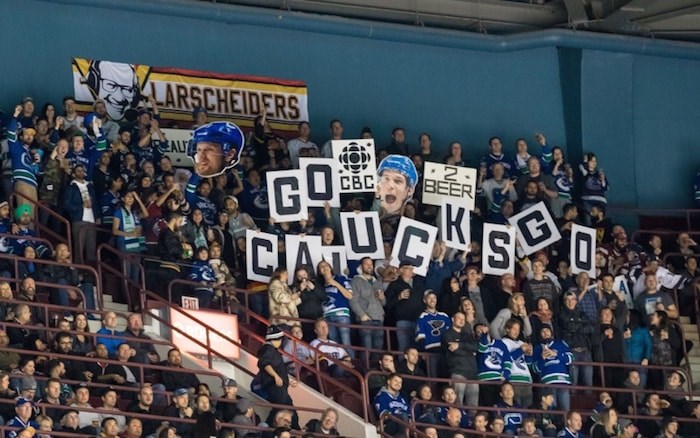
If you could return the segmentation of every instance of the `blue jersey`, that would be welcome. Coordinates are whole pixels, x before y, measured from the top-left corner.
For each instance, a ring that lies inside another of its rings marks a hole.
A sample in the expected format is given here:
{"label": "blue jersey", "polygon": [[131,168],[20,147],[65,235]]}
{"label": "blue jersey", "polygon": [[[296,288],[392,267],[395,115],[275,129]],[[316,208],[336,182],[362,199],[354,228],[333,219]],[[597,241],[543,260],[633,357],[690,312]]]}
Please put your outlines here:
{"label": "blue jersey", "polygon": [[409,409],[409,405],[405,398],[400,393],[394,396],[388,391],[386,387],[383,387],[375,397],[374,400],[374,407],[378,417],[385,413],[391,414],[401,418],[406,418],[410,417]]}
{"label": "blue jersey", "polygon": [[504,177],[509,178],[512,176],[517,176],[517,171],[513,167],[512,161],[506,158],[505,154],[503,154],[496,156],[491,153],[490,154],[482,158],[480,162],[480,167],[486,167],[487,172],[485,179],[489,179],[493,177],[493,165],[499,163],[503,165],[504,169]]}
{"label": "blue jersey", "polygon": [[700,173],[699,171],[696,175],[694,183],[694,194],[695,204],[696,208],[700,208]]}
{"label": "blue jersey", "polygon": [[[215,275],[213,270],[209,265],[208,261],[196,260],[193,264],[193,266],[188,278],[191,281],[200,283],[203,282],[210,283],[216,281]],[[205,292],[213,294],[214,292],[212,286],[201,286],[195,287],[195,291],[201,292]]]}
{"label": "blue jersey", "polygon": [[217,209],[215,204],[209,199],[198,194],[196,191],[201,179],[201,177],[195,173],[193,173],[188,182],[185,193],[186,199],[190,206],[191,210],[198,209],[202,212],[203,218],[203,222],[212,227],[215,223],[215,219],[217,216]]}
{"label": "blue jersey", "polygon": [[134,155],[138,166],[140,169],[144,161],[151,161],[155,166],[159,166],[160,160],[164,154],[168,154],[169,146],[168,141],[152,140],[150,144],[143,148],[136,145],[131,147],[130,150]]}
{"label": "blue jersey", "polygon": [[38,185],[37,180],[37,174],[38,170],[37,165],[34,161],[34,158],[28,145],[24,145],[17,135],[18,123],[16,118],[11,118],[8,125],[7,136],[12,167],[12,173],[13,181],[20,181],[36,187]]}
{"label": "blue jersey", "polygon": [[101,153],[106,149],[107,142],[104,135],[100,133],[100,137],[94,138],[87,136],[84,139],[84,149],[80,151],[75,151],[71,148],[66,155],[66,158],[69,162],[71,168],[79,164],[85,165],[86,175],[86,180],[92,181],[95,166]]}
{"label": "blue jersey", "polygon": [[424,310],[416,321],[416,333],[415,340],[419,347],[424,351],[441,347],[442,336],[451,326],[451,319],[443,312],[430,313]]}
{"label": "blue jersey", "polygon": [[102,216],[102,224],[112,226],[114,213],[116,209],[120,204],[120,200],[119,193],[115,194],[108,190],[100,196],[99,200],[99,204]]}
{"label": "blue jersey", "polygon": [[[323,304],[324,317],[331,316],[350,316],[349,301],[335,286],[329,285],[324,285],[328,299]],[[336,275],[333,279],[349,291],[352,291],[351,280],[342,275]]]}
{"label": "blue jersey", "polygon": [[512,365],[511,356],[507,347],[501,340],[493,339],[489,340],[487,335],[483,334],[479,341],[477,357],[478,380],[489,381],[500,380],[509,378]]}
{"label": "blue jersey", "polygon": [[21,237],[37,237],[35,231],[21,227],[16,235],[16,238],[9,239],[10,248],[8,252],[16,255],[22,257],[24,253],[24,249],[28,246],[33,247],[36,253],[37,258],[45,259],[51,256],[51,250],[45,245],[39,241],[24,239]]}
{"label": "blue jersey", "polygon": [[[567,343],[562,340],[556,340],[538,345],[533,349],[532,362],[532,368],[534,372],[540,375],[540,382],[550,384],[571,384],[571,380],[569,372],[569,366],[573,360],[573,356]],[[556,352],[556,356],[545,359],[541,356],[545,346],[549,349]]]}
{"label": "blue jersey", "polygon": [[518,407],[513,405],[512,406],[505,403],[505,402],[501,400],[494,405],[494,406],[498,408],[497,414],[504,419],[505,426],[504,431],[514,434],[516,433],[518,429],[522,424],[523,417],[522,413],[518,411]]}

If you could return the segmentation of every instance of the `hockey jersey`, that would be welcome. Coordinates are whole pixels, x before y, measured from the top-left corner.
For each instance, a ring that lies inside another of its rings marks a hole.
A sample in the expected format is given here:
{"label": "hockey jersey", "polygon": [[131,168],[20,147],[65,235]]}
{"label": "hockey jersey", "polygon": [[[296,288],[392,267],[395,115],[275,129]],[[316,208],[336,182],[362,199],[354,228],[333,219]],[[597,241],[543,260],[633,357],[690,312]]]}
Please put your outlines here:
{"label": "hockey jersey", "polygon": [[511,363],[510,376],[507,380],[511,382],[526,383],[532,383],[532,378],[525,355],[522,349],[523,342],[504,337],[502,341],[508,349],[511,359]]}
{"label": "hockey jersey", "polygon": [[9,151],[12,167],[12,175],[13,181],[21,181],[36,187],[38,185],[37,178],[37,167],[29,146],[23,144],[19,138],[17,133],[18,127],[18,122],[16,118],[11,118],[8,125],[7,134]]}
{"label": "hockey jersey", "polygon": [[507,179],[512,176],[516,176],[516,172],[511,161],[503,154],[496,156],[490,153],[481,159],[480,164],[481,167],[486,167],[487,170],[486,179],[489,179],[493,177],[493,165],[499,163],[503,165],[504,169],[504,174]]}
{"label": "hockey jersey", "polygon": [[433,313],[424,310],[416,321],[416,333],[415,340],[419,348],[423,351],[434,349],[440,347],[443,334],[451,328],[451,320],[446,313],[437,311]]}
{"label": "hockey jersey", "polygon": [[[334,286],[324,285],[327,296],[327,300],[323,305],[324,317],[331,316],[350,316],[350,308],[348,299]],[[350,291],[352,290],[351,282],[347,277],[340,275],[336,275],[334,279],[346,289]]]}
{"label": "hockey jersey", "polygon": [[517,410],[518,408],[517,406],[511,405],[506,404],[502,399],[494,405],[498,409],[497,414],[503,418],[505,424],[504,431],[508,433],[513,434],[517,433],[518,428],[522,425],[523,414]]}
{"label": "hockey jersey", "polygon": [[[535,346],[531,361],[533,371],[540,376],[540,382],[548,384],[571,384],[571,380],[569,372],[569,366],[573,361],[573,356],[567,343],[562,340],[555,340]],[[545,359],[542,355],[545,345],[548,349],[557,352],[556,356]]]}
{"label": "hockey jersey", "polygon": [[410,417],[408,401],[400,394],[394,395],[389,392],[386,387],[383,387],[375,397],[374,400],[374,407],[378,417],[386,413],[391,414],[401,418],[406,418]]}
{"label": "hockey jersey", "polygon": [[489,340],[488,335],[483,334],[479,341],[477,358],[478,380],[487,381],[501,380],[504,379],[508,380],[510,376],[512,363],[511,356],[507,346],[503,342],[502,340],[494,339]]}

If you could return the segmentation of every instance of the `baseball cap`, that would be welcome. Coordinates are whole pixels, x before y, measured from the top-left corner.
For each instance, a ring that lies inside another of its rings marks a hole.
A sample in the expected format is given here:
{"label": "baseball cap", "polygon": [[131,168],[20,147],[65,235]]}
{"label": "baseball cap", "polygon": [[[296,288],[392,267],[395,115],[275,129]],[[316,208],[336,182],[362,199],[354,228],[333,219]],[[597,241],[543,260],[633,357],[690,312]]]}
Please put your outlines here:
{"label": "baseball cap", "polygon": [[34,101],[32,97],[28,96],[26,97],[22,100],[22,104],[29,103],[27,102],[31,102],[33,103]]}
{"label": "baseball cap", "polygon": [[399,263],[399,268],[408,267],[408,266],[413,267],[415,267],[413,263],[412,262],[407,260],[404,260]]}
{"label": "baseball cap", "polygon": [[185,388],[178,388],[174,391],[174,395],[177,396],[189,395],[189,390]]}
{"label": "baseball cap", "polygon": [[15,403],[15,407],[19,407],[27,403],[34,405],[32,404],[34,404],[32,400],[22,397],[18,397],[20,398],[17,398]]}
{"label": "baseball cap", "polygon": [[238,200],[235,196],[229,195],[224,197],[224,201],[227,201],[225,200],[230,199],[234,201],[237,205],[239,204]]}
{"label": "baseball cap", "polygon": [[222,386],[225,387],[237,387],[238,385],[235,379],[228,378],[226,379],[225,379]]}

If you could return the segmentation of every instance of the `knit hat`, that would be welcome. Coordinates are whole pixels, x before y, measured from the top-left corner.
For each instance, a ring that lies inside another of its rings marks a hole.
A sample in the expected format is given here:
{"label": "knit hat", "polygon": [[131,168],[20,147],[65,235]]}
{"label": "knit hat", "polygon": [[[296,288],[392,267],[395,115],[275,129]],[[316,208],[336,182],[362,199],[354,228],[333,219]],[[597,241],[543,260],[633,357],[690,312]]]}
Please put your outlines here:
{"label": "knit hat", "polygon": [[252,402],[250,400],[242,398],[243,399],[239,399],[236,403],[236,407],[241,413],[245,413],[247,410],[253,406]]}
{"label": "knit hat", "polygon": [[35,390],[37,389],[37,385],[36,380],[32,377],[28,376],[21,379],[20,391],[21,390]]}
{"label": "knit hat", "polygon": [[279,339],[281,339],[284,335],[283,331],[277,326],[276,325],[272,325],[268,327],[266,334],[265,340],[268,341]]}

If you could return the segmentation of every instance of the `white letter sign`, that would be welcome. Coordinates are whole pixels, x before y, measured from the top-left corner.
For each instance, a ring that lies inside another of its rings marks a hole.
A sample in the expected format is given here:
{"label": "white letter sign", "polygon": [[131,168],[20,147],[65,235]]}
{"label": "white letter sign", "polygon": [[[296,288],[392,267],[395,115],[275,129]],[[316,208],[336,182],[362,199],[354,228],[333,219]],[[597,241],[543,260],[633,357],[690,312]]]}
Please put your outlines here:
{"label": "white letter sign", "polygon": [[297,268],[303,265],[311,267],[315,271],[317,264],[322,261],[321,244],[321,236],[285,234],[286,262],[287,269],[290,274],[288,277],[288,283],[292,285],[294,278],[294,273]]}
{"label": "white letter sign", "polygon": [[443,197],[440,213],[440,239],[445,242],[446,246],[463,251],[469,251],[471,242],[470,235],[470,216],[469,211],[463,201],[457,202],[451,198]]}
{"label": "white letter sign", "polygon": [[303,157],[299,159],[301,173],[306,176],[306,184],[308,195],[308,200],[307,205],[310,207],[323,207],[325,202],[329,202],[331,207],[340,207],[340,176],[337,161],[331,158],[313,158]]}
{"label": "white letter sign", "polygon": [[531,207],[508,219],[509,223],[517,229],[517,237],[521,247],[526,255],[531,254],[561,239],[561,236],[555,223],[544,202],[541,202]]}
{"label": "white letter sign", "polygon": [[438,228],[406,217],[402,217],[399,223],[395,241],[393,247],[391,259],[391,265],[395,266],[399,266],[401,262],[408,262],[412,263],[414,267],[414,271],[417,275],[426,276],[430,261],[433,248],[437,235]]}
{"label": "white letter sign", "polygon": [[573,223],[571,230],[570,252],[571,272],[575,275],[581,272],[586,272],[592,280],[596,277],[595,257],[596,247],[596,229],[590,228]]}
{"label": "white letter sign", "polygon": [[271,234],[248,229],[246,232],[246,240],[247,278],[254,281],[269,282],[273,272],[278,267],[278,235]]}
{"label": "white letter sign", "polygon": [[359,139],[355,140],[332,140],[333,159],[338,163],[340,184],[340,193],[375,192],[375,186],[377,170],[375,156],[375,148],[373,139]]}
{"label": "white letter sign", "polygon": [[267,182],[269,200],[270,216],[275,222],[292,222],[307,219],[308,209],[307,200],[306,179],[305,174],[302,174],[300,170],[285,170],[281,171],[268,172],[266,176]]}
{"label": "white letter sign", "polygon": [[346,250],[347,258],[351,260],[359,260],[364,257],[369,257],[373,259],[381,259],[385,258],[379,217],[376,211],[368,212],[341,212],[340,216],[344,242]]}
{"label": "white letter sign", "polygon": [[514,274],[515,262],[515,229],[509,226],[489,223],[484,223],[482,249],[482,270],[484,274],[500,276],[507,273]]}
{"label": "white letter sign", "polygon": [[348,266],[346,250],[344,246],[338,245],[329,245],[321,247],[321,252],[324,260],[331,264],[334,272],[339,273],[345,275],[345,272]]}
{"label": "white letter sign", "polygon": [[446,197],[461,201],[470,212],[475,206],[475,201],[477,178],[477,173],[476,169],[459,166],[455,166],[431,162],[424,162],[423,185],[423,195],[422,202],[426,204],[440,206],[442,198]]}

